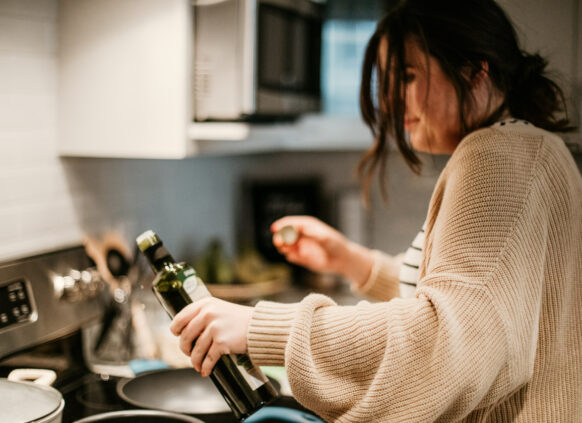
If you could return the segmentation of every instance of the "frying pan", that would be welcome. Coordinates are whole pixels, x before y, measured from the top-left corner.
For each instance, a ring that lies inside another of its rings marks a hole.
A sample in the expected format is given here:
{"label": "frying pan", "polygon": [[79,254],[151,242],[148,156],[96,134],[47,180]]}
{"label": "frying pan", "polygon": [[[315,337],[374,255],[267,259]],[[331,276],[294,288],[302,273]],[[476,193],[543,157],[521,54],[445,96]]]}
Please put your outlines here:
{"label": "frying pan", "polygon": [[210,414],[230,411],[229,407],[209,378],[204,378],[197,372],[190,368],[182,368],[180,369],[167,369],[157,370],[141,373],[133,378],[122,378],[117,385],[117,393],[123,400],[135,407],[167,411],[186,414]]}
{"label": "frying pan", "polygon": [[174,422],[193,423],[203,423],[202,421],[196,418],[179,414],[154,410],[125,410],[123,411],[116,411],[99,414],[88,417],[76,421],[73,423],[88,423],[103,422],[126,423],[170,423]]}
{"label": "frying pan", "polygon": [[[117,394],[126,402],[138,408],[158,410],[198,416],[232,412],[210,379],[201,377],[199,373],[190,368],[181,368],[179,369],[164,369],[141,373],[133,378],[125,378],[120,380],[117,385]],[[323,421],[311,414],[290,408],[266,406],[245,420],[247,423],[258,422],[310,423]],[[271,380],[278,389],[278,382]]]}

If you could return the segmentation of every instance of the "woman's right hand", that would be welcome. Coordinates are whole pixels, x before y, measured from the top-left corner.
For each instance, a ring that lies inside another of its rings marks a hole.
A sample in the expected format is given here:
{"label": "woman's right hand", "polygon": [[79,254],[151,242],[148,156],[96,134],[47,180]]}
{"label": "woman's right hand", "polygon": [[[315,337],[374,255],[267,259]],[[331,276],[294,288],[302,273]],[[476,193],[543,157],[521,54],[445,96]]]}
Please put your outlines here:
{"label": "woman's right hand", "polygon": [[[335,229],[316,218],[309,216],[286,216],[272,223],[271,228],[273,234],[273,242],[278,251],[285,256],[288,261],[305,267],[316,272],[326,272],[339,274],[349,279],[355,284],[360,286],[368,279],[373,263],[373,258],[370,250],[358,244],[349,241],[345,236]],[[281,236],[277,232],[286,226],[292,226],[298,233],[297,240],[291,244],[285,244]]]}

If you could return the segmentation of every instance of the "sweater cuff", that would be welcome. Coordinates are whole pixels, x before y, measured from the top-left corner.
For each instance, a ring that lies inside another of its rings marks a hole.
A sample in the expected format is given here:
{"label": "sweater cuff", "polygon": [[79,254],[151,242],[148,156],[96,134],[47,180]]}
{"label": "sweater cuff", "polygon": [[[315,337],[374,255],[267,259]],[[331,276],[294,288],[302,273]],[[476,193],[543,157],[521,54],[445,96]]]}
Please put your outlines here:
{"label": "sweater cuff", "polygon": [[381,300],[387,300],[399,296],[399,283],[398,274],[405,254],[400,254],[396,256],[390,256],[378,250],[373,250],[374,263],[370,275],[364,284],[359,287],[353,289],[353,291],[370,298]]}
{"label": "sweater cuff", "polygon": [[291,327],[298,308],[299,304],[284,304],[266,301],[260,301],[254,308],[247,335],[247,346],[249,355],[254,364],[259,365],[283,366],[285,358],[285,351]]}

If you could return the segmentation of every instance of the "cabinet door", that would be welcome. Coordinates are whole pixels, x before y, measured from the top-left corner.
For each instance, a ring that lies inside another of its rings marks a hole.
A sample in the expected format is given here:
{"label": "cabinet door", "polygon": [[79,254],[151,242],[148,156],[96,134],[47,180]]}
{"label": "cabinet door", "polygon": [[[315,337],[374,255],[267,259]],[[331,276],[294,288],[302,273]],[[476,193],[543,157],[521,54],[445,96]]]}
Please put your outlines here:
{"label": "cabinet door", "polygon": [[87,156],[178,158],[188,154],[187,126],[191,118],[191,77],[192,35],[190,2],[186,0],[61,0],[59,4],[59,38],[60,62],[59,113],[60,117],[59,152],[63,155]]}

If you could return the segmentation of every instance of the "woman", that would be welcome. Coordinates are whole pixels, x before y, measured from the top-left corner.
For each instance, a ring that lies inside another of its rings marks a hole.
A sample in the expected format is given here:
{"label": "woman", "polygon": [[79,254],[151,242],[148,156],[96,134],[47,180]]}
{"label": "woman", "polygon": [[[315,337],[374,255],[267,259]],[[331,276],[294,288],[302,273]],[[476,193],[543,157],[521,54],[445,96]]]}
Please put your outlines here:
{"label": "woman", "polygon": [[380,22],[369,43],[364,62],[361,104],[363,116],[376,138],[375,145],[363,159],[361,168],[367,185],[378,167],[383,174],[387,139],[394,139],[407,163],[416,170],[420,164],[415,151],[452,155],[438,180],[429,205],[418,261],[417,286],[411,298],[398,298],[399,259],[353,244],[324,223],[305,216],[288,216],[272,224],[275,231],[290,223],[301,233],[294,245],[284,245],[276,234],[273,241],[289,260],[322,271],[334,271],[348,277],[356,290],[380,301],[340,307],[324,295],[312,294],[296,305],[260,301],[253,309],[210,298],[192,304],[175,317],[171,328],[195,368],[207,376],[220,354],[246,351],[258,365],[284,365],[296,400],[331,422],[419,422],[444,421],[579,422],[582,406],[582,178],[562,140],[549,131],[568,130],[568,122],[560,117],[561,91],[544,73],[545,63],[539,56],[526,54],[519,49],[514,30],[502,10],[492,0],[435,1],[411,0],[400,3]]}

